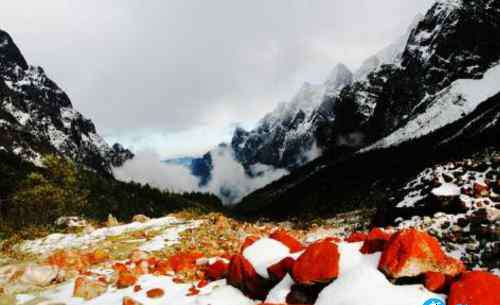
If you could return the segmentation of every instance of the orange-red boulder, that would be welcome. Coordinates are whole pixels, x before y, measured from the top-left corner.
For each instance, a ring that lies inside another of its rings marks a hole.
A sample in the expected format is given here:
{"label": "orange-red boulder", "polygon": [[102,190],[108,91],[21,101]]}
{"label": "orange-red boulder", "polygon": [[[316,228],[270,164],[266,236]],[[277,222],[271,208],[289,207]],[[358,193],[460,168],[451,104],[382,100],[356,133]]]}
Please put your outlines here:
{"label": "orange-red boulder", "polygon": [[48,257],[47,261],[49,265],[56,266],[62,269],[69,270],[74,270],[82,272],[88,269],[89,265],[88,261],[84,260],[80,254],[75,251],[69,250],[60,250],[55,252]]}
{"label": "orange-red boulder", "polygon": [[269,237],[272,239],[279,241],[285,245],[289,248],[291,253],[298,252],[304,249],[303,245],[294,237],[290,235],[287,231],[282,229],[275,230]]}
{"label": "orange-red boulder", "polygon": [[487,272],[477,271],[470,272],[467,272],[461,275],[459,279],[451,285],[447,303],[448,305],[464,304],[475,305],[473,304],[488,305],[496,305],[500,304],[500,277]]}
{"label": "orange-red boulder", "polygon": [[116,287],[120,289],[126,288],[131,286],[135,285],[137,281],[137,277],[133,274],[129,272],[121,272],[120,274],[119,272],[118,278],[116,283]]}
{"label": "orange-red boulder", "polygon": [[339,260],[340,256],[337,245],[327,240],[322,240],[310,245],[300,257],[296,261],[292,269],[292,276],[295,282],[304,285],[311,285],[317,283],[325,283],[329,282],[337,277],[339,272]]}
{"label": "orange-red boulder", "polygon": [[214,264],[209,265],[205,270],[205,274],[208,279],[213,281],[218,280],[219,280],[226,277],[229,268],[229,264],[228,264],[221,260],[217,260]]}
{"label": "orange-red boulder", "polygon": [[151,289],[146,292],[147,297],[152,298],[158,298],[162,297],[165,293],[163,289],[159,288],[153,288],[155,289]]}
{"label": "orange-red boulder", "polygon": [[255,236],[248,236],[244,241],[241,247],[240,252],[241,253],[248,247],[252,245],[253,243],[259,239],[259,237]]}
{"label": "orange-red boulder", "polygon": [[129,297],[124,297],[122,303],[122,305],[141,305],[143,304]]}
{"label": "orange-red boulder", "polygon": [[424,286],[429,290],[433,292],[440,293],[447,291],[453,279],[453,278],[440,272],[434,272],[430,271],[432,272],[427,272],[425,273],[424,282]]}
{"label": "orange-red boulder", "polygon": [[95,250],[86,252],[82,254],[82,258],[84,261],[90,265],[94,265],[98,264],[103,263],[110,259],[110,255],[108,251],[103,249],[97,249]]}
{"label": "orange-red boulder", "polygon": [[368,234],[364,242],[360,252],[364,254],[371,254],[376,252],[383,251],[386,245],[387,241],[391,238],[391,234],[380,228],[373,228]]}
{"label": "orange-red boulder", "polygon": [[368,238],[368,234],[363,232],[353,232],[344,240],[349,243],[360,242],[364,241]]}
{"label": "orange-red boulder", "polygon": [[248,260],[242,255],[237,254],[233,256],[230,262],[228,270],[227,279],[227,283],[232,286],[241,290],[244,294],[253,299],[264,299],[269,291],[269,288],[265,280],[257,274],[254,268]]}
{"label": "orange-red boulder", "polygon": [[296,260],[291,257],[286,257],[277,263],[267,268],[268,273],[270,277],[273,281],[278,282],[282,280],[286,275],[287,274],[291,274],[295,261]]}
{"label": "orange-red boulder", "polygon": [[195,268],[196,266],[196,260],[199,258],[203,257],[203,254],[199,252],[181,252],[172,256],[168,259],[168,262],[170,266],[174,272],[179,272],[185,270],[191,270]]}
{"label": "orange-red boulder", "polygon": [[379,264],[379,269],[391,278],[412,277],[429,272],[440,272],[446,275],[453,276],[457,275],[465,270],[464,265],[459,261],[453,258],[449,257],[443,252],[437,239],[424,232],[414,229],[406,229],[394,234],[387,244],[382,254]]}

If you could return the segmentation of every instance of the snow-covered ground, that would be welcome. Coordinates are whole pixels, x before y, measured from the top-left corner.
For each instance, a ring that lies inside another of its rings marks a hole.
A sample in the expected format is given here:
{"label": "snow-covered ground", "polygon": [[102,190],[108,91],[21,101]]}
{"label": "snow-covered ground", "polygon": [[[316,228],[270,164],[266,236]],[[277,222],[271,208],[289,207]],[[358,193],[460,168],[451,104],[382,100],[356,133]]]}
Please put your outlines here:
{"label": "snow-covered ground", "polygon": [[[411,285],[399,286],[391,284],[377,267],[380,254],[364,255],[359,252],[362,243],[339,243],[340,259],[340,274],[338,278],[321,292],[315,305],[329,305],[335,299],[335,304],[344,305],[364,305],[368,304],[383,305],[409,305],[422,304],[431,297],[445,300],[445,296],[430,292],[421,285]],[[200,289],[200,294],[193,296],[189,296],[189,290],[193,284],[179,284],[174,282],[172,277],[164,276],[145,275],[139,278],[138,284],[143,288],[138,293],[131,287],[125,289],[109,288],[107,292],[100,296],[89,301],[73,297],[74,282],[72,281],[43,292],[36,296],[32,295],[21,295],[17,297],[20,304],[37,298],[48,301],[42,304],[53,304],[50,302],[58,302],[68,305],[96,305],[100,304],[113,305],[121,305],[124,297],[129,297],[146,305],[168,304],[177,305],[243,305],[256,304],[261,302],[247,298],[238,290],[228,285],[225,280],[215,281]],[[265,302],[285,303],[286,296],[290,291],[293,281],[288,275],[271,290]],[[266,239],[252,248],[251,252],[272,253],[278,246]],[[164,296],[157,298],[149,298],[146,294],[147,290],[161,287],[165,292]],[[262,263],[262,259],[258,263]]]}
{"label": "snow-covered ground", "polygon": [[33,254],[47,254],[58,249],[65,249],[78,248],[80,249],[94,245],[107,238],[136,231],[143,231],[145,230],[166,228],[162,233],[150,241],[145,241],[141,248],[146,251],[155,251],[161,249],[166,245],[170,245],[176,242],[179,233],[188,229],[200,225],[200,221],[186,221],[170,216],[160,218],[152,219],[144,223],[136,222],[117,226],[101,228],[88,233],[76,234],[66,234],[56,233],[43,238],[22,243],[19,247],[21,251]]}
{"label": "snow-covered ground", "polygon": [[[360,151],[361,152],[387,147],[394,146],[413,139],[419,138],[458,120],[462,117],[474,111],[479,105],[500,92],[498,84],[500,83],[500,63],[487,70],[482,79],[463,79],[455,81],[451,85],[435,95],[431,97],[427,97],[420,103],[425,103],[430,102],[425,112],[416,115],[405,125],[384,138],[365,148]],[[418,104],[415,108],[419,108]]]}

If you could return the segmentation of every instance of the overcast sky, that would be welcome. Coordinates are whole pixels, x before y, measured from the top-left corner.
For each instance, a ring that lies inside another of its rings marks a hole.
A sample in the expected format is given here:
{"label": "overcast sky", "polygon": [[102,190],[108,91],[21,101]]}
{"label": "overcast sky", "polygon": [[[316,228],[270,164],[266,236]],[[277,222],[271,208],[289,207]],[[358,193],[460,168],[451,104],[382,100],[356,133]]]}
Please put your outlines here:
{"label": "overcast sky", "polygon": [[342,62],[355,70],[364,59],[390,43],[403,33],[417,13],[424,13],[434,1],[430,0],[254,0],[248,1],[226,0],[134,0],[49,0],[2,0],[0,7],[0,27],[10,33],[30,63],[43,66],[49,76],[67,92],[76,108],[94,121],[99,131],[110,141],[118,140],[134,149],[152,148],[162,155],[171,156],[202,153],[223,140],[228,140],[236,124],[251,126],[279,102],[289,100],[304,81],[322,82],[336,63]]}

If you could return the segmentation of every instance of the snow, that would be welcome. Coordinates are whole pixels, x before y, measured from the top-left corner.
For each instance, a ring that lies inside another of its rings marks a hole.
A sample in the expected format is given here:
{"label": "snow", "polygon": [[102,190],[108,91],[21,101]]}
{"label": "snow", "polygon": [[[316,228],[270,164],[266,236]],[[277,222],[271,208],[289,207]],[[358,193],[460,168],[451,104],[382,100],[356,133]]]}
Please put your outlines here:
{"label": "snow", "polygon": [[286,298],[289,293],[290,293],[291,289],[291,288],[294,284],[293,280],[289,274],[287,274],[268,294],[266,298],[265,303],[276,304],[286,304]]}
{"label": "snow", "polygon": [[459,196],[461,192],[460,188],[456,185],[453,183],[445,183],[438,187],[433,189],[431,192],[433,195],[441,197],[450,197]]}
{"label": "snow", "polygon": [[[226,284],[225,280],[213,282],[199,290],[200,294],[196,296],[187,296],[190,284],[175,284],[170,276],[161,276],[145,275],[140,277],[138,283],[143,289],[137,293],[133,292],[133,288],[121,289],[110,287],[106,293],[96,298],[86,302],[83,299],[72,297],[74,285],[74,281],[45,292],[40,295],[41,298],[53,302],[61,302],[67,305],[121,305],[123,298],[128,296],[145,305],[175,304],[176,305],[207,305],[211,304],[224,305],[246,305],[255,304],[256,302],[247,298],[238,290]],[[153,299],[146,296],[147,291],[156,288],[161,288],[166,292],[162,297]],[[18,302],[25,302],[33,299],[33,297],[28,295],[18,295]]]}
{"label": "snow", "polygon": [[353,245],[344,245],[339,243],[340,259],[340,273],[339,278],[326,287],[319,295],[315,305],[329,305],[333,304],[338,305],[409,305],[422,304],[430,298],[438,298],[444,301],[445,296],[432,293],[427,290],[421,285],[410,285],[400,286],[394,285],[388,281],[384,274],[377,269],[380,253],[369,255],[361,255],[359,252],[360,242]]}
{"label": "snow", "polygon": [[258,240],[248,247],[243,251],[243,255],[252,265],[256,271],[259,275],[265,278],[269,278],[267,268],[272,265],[289,256],[290,254],[289,248],[280,242],[273,239],[267,238],[263,238]]}
{"label": "snow", "polygon": [[417,114],[404,126],[395,131],[386,137],[359,151],[364,152],[375,149],[393,146],[400,144],[406,141],[424,136],[445,126],[455,121],[472,112],[483,102],[500,92],[498,85],[500,82],[500,63],[487,70],[482,79],[462,79],[456,81],[433,97],[424,99],[421,103],[431,100],[429,105],[425,112]]}
{"label": "snow", "polygon": [[109,237],[131,232],[176,225],[172,228],[166,229],[162,235],[143,245],[144,250],[154,251],[159,250],[162,245],[174,243],[177,239],[179,233],[190,228],[197,226],[200,222],[184,222],[174,217],[168,216],[161,218],[153,219],[145,223],[134,222],[129,224],[98,229],[90,233],[78,235],[79,234],[62,234],[58,233],[52,234],[44,238],[25,242],[19,246],[19,250],[34,254],[46,254],[54,251],[58,249],[79,248],[87,247],[95,244]]}
{"label": "snow", "polygon": [[151,240],[145,243],[139,247],[139,249],[145,251],[149,252],[162,250],[164,247],[173,245],[173,244],[177,243],[180,237],[179,234],[186,230],[195,228],[202,223],[199,221],[190,222],[185,224],[178,225],[172,228],[167,230],[163,233],[155,237]]}

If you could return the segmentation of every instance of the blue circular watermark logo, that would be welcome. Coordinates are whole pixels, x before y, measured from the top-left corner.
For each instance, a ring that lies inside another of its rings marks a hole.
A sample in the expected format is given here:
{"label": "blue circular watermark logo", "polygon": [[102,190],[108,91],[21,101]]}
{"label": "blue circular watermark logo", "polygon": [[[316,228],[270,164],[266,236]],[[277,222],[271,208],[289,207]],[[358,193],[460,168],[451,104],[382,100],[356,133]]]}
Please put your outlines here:
{"label": "blue circular watermark logo", "polygon": [[429,299],[422,304],[424,305],[445,305],[445,303],[441,300],[436,298],[433,298]]}

